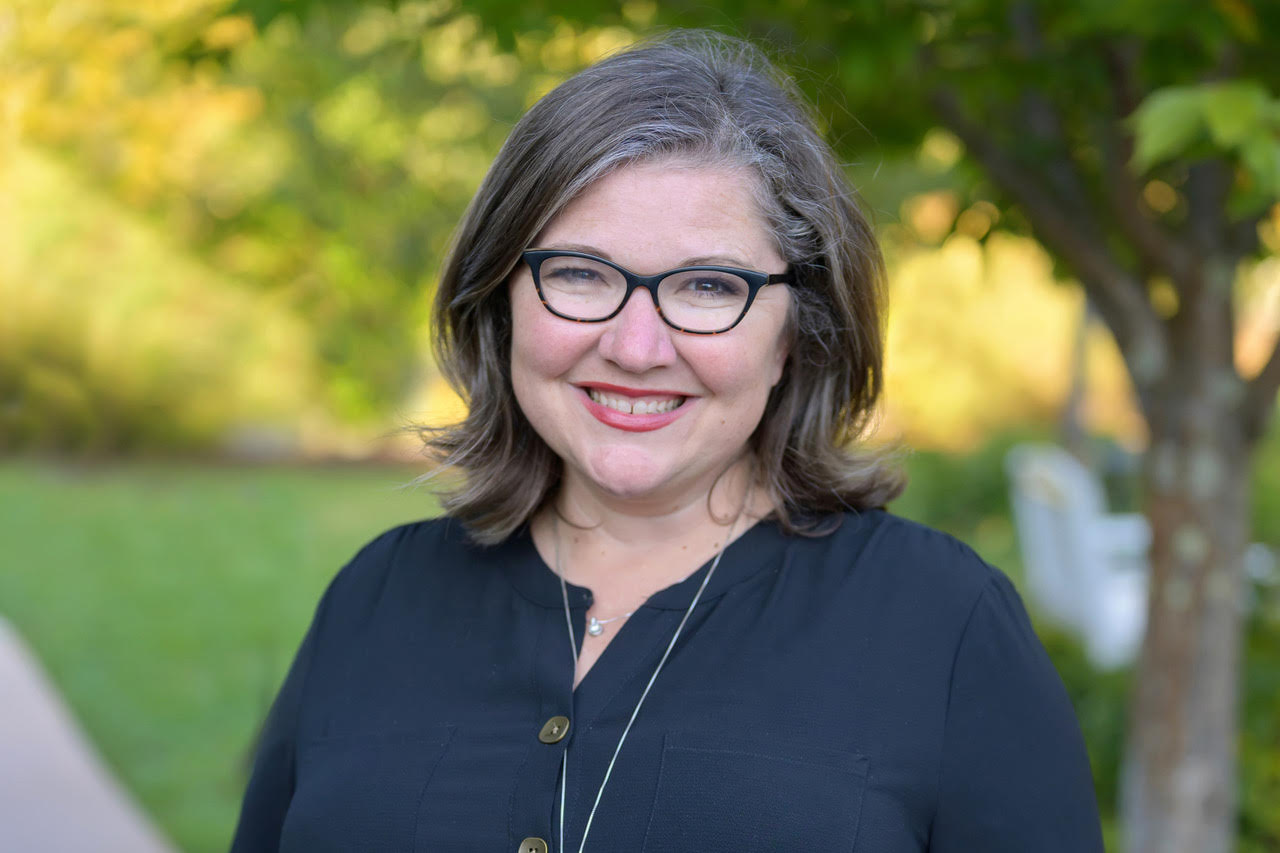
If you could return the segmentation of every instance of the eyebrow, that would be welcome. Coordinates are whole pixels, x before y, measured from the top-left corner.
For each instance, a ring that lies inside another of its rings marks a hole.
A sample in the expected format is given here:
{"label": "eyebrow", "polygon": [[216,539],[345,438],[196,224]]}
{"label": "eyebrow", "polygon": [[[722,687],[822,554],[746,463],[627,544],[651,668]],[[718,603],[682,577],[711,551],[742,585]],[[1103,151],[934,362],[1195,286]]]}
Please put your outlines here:
{"label": "eyebrow", "polygon": [[[693,266],[712,265],[729,266],[742,269],[755,270],[755,266],[740,259],[729,255],[707,255],[687,258],[671,269]],[[541,248],[581,252],[593,255],[612,262],[618,263],[610,254],[599,248],[587,244],[571,243],[561,243],[554,245],[549,245]]]}

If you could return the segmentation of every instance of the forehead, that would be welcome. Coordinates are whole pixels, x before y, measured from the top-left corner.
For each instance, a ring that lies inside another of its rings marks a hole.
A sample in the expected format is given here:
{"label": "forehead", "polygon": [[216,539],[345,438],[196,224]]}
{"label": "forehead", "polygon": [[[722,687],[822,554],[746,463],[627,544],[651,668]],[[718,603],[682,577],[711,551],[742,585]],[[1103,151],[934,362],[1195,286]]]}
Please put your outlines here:
{"label": "forehead", "polygon": [[760,269],[774,268],[780,260],[771,231],[757,201],[756,178],[749,170],[665,160],[627,164],[598,179],[567,204],[537,237],[535,245],[550,248],[578,248],[605,256],[619,263],[635,265],[637,271],[652,271],[710,258]]}

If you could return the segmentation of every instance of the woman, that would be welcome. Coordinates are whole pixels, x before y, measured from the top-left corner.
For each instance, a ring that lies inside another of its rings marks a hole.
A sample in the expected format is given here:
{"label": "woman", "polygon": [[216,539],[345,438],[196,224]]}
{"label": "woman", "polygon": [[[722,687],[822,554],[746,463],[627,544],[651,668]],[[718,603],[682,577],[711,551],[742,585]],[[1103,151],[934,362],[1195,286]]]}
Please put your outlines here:
{"label": "woman", "polygon": [[901,484],[872,454],[850,450],[881,387],[882,272],[879,251],[839,167],[791,89],[755,50],[736,40],[697,33],[670,36],[603,60],[545,96],[514,129],[464,220],[441,282],[436,312],[440,364],[471,405],[466,422],[427,438],[460,477],[443,518],[394,529],[366,546],[329,587],[266,725],[233,850],[417,850],[624,850],[1101,851],[1087,758],[1066,696],[1008,580],[956,541],[882,512]]}

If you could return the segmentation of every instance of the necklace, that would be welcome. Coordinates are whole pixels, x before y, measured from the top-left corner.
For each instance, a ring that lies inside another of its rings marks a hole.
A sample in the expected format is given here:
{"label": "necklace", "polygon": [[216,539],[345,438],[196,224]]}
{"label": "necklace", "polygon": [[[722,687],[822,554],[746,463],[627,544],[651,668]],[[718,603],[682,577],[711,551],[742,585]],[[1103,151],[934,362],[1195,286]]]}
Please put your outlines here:
{"label": "necklace", "polygon": [[625,619],[634,614],[635,610],[627,613],[607,619],[598,619],[594,616],[589,616],[586,631],[592,636],[600,636],[603,632],[603,626],[619,620]]}
{"label": "necklace", "polygon": [[[689,618],[696,607],[729,542],[746,503],[746,497],[744,503],[727,532],[724,543],[719,549],[634,708],[616,746],[594,800],[577,853],[584,853],[586,840],[604,791],[623,745],[650,690],[672,651]],[[555,541],[556,574],[559,578],[566,622],[573,660],[573,681],[577,682],[578,650],[568,600],[567,588],[562,571],[558,518],[553,514],[553,534]],[[564,838],[564,820],[567,783],[567,746],[562,754],[558,853],[565,853]],[[610,621],[625,617],[613,617]]]}

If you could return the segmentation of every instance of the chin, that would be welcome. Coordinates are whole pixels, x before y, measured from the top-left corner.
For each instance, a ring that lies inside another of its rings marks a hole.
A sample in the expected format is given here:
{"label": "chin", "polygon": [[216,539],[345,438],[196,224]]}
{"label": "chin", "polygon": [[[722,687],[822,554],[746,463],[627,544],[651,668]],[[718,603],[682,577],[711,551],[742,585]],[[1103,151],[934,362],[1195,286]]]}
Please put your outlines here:
{"label": "chin", "polygon": [[596,454],[588,470],[590,479],[603,491],[618,499],[642,499],[654,496],[671,484],[671,467],[669,461],[655,459],[651,454],[627,449],[603,449]]}

